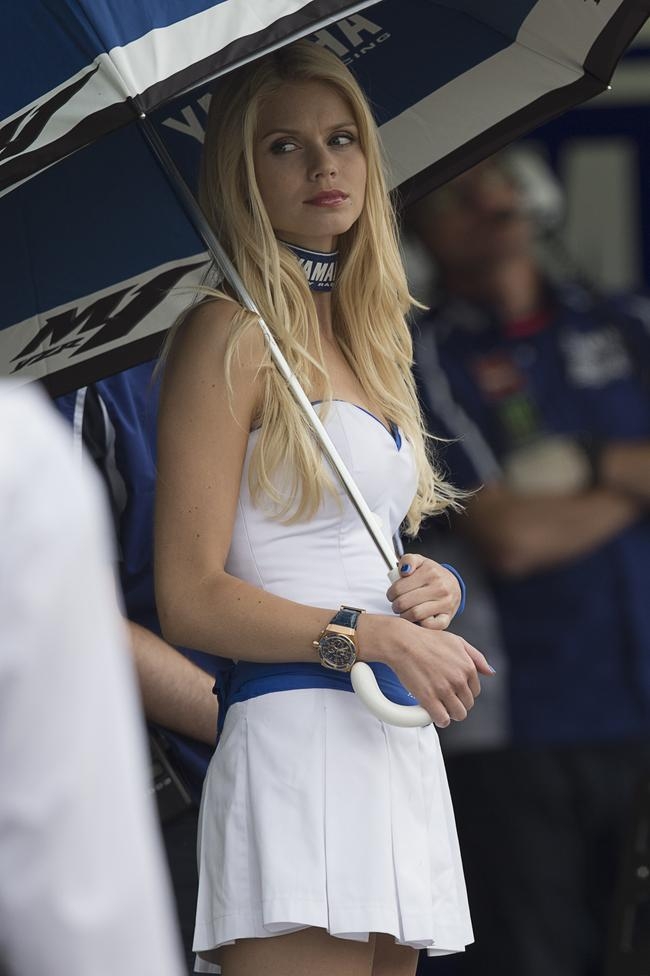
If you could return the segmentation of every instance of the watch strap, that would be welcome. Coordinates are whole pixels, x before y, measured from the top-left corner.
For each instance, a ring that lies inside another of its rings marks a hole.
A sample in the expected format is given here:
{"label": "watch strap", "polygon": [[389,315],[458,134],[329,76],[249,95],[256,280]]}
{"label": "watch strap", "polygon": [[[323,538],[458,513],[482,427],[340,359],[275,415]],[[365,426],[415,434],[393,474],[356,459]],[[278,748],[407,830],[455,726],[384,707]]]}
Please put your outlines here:
{"label": "watch strap", "polygon": [[352,629],[356,629],[358,619],[363,610],[356,608],[342,606],[330,622],[330,625],[335,625],[345,627]]}

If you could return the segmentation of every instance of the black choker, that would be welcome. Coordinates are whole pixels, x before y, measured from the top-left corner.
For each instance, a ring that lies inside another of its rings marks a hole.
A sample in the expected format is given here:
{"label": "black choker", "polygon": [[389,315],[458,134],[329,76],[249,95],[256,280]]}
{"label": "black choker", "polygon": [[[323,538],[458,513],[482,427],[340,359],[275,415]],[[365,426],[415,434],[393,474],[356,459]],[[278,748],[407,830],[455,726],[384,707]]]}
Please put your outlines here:
{"label": "black choker", "polygon": [[310,290],[320,292],[327,292],[332,290],[335,283],[338,264],[338,251],[328,252],[329,253],[309,250],[287,242],[282,241],[296,256],[305,273]]}

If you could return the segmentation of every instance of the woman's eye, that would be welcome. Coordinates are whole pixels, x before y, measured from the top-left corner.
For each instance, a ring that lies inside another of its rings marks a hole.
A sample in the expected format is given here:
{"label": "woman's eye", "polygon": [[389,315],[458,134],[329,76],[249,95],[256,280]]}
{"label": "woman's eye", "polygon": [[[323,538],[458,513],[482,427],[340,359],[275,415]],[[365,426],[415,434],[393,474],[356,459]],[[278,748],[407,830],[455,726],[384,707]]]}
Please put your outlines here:
{"label": "woman's eye", "polygon": [[333,135],[330,140],[331,144],[338,146],[342,146],[347,145],[355,141],[354,137],[351,133],[347,132],[341,132]]}
{"label": "woman's eye", "polygon": [[292,141],[287,139],[279,140],[273,143],[271,147],[271,152],[275,154],[283,154],[291,152],[296,148],[296,144]]}

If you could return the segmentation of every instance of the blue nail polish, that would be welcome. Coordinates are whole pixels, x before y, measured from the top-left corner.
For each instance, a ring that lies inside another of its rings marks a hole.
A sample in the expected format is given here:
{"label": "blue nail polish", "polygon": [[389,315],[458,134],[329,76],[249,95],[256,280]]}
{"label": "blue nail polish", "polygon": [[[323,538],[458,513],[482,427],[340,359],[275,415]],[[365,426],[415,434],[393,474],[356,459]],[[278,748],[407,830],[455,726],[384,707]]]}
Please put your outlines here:
{"label": "blue nail polish", "polygon": [[494,674],[496,673],[496,671],[492,666],[488,664],[488,667],[491,673]]}
{"label": "blue nail polish", "polygon": [[411,570],[411,565],[407,563],[406,563],[401,566],[400,571],[403,574],[409,573]]}

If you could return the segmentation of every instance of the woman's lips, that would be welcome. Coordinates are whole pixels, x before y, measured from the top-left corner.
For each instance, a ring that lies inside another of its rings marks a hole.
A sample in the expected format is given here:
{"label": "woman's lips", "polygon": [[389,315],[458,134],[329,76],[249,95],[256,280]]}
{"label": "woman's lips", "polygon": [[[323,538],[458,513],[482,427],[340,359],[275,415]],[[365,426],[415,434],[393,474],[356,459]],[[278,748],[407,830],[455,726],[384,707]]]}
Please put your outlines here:
{"label": "woman's lips", "polygon": [[331,207],[339,205],[345,202],[348,198],[348,194],[338,190],[332,190],[330,191],[324,191],[305,201],[307,204],[320,207]]}

